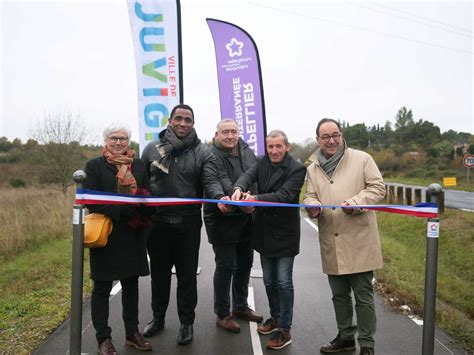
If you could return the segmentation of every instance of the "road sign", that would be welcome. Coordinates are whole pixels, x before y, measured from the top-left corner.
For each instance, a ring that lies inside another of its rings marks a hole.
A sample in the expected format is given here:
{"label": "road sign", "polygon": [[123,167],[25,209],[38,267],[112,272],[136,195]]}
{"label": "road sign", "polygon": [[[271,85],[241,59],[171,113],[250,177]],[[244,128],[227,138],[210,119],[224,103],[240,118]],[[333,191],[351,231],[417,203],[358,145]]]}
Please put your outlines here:
{"label": "road sign", "polygon": [[465,155],[463,159],[463,163],[466,168],[469,168],[474,167],[474,155],[470,154],[469,155]]}
{"label": "road sign", "polygon": [[457,181],[456,177],[444,177],[443,180],[443,185],[447,187],[450,186],[455,186],[457,185]]}

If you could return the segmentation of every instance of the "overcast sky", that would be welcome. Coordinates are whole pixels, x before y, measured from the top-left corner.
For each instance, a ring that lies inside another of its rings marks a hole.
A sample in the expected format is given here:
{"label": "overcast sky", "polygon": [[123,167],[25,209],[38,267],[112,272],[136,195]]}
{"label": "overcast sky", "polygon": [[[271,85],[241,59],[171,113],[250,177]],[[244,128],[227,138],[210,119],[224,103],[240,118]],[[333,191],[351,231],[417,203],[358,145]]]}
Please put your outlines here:
{"label": "overcast sky", "polygon": [[[184,101],[195,109],[197,134],[203,139],[211,139],[220,116],[217,77],[213,42],[205,18],[210,17],[234,23],[249,32],[257,44],[261,60],[268,130],[284,129],[293,143],[314,137],[315,126],[320,118],[330,117],[351,123],[383,124],[388,120],[392,122],[399,108],[405,106],[413,111],[414,118],[427,120],[436,124],[444,131],[449,129],[474,133],[473,112],[473,7],[471,1],[401,1],[393,2],[297,1],[201,1],[181,0],[184,74]],[[95,132],[100,132],[104,126],[114,121],[127,122],[133,129],[132,139],[137,140],[137,92],[134,58],[126,0],[108,1],[1,1],[1,84],[0,137],[28,139],[35,121],[42,118],[45,112],[67,110],[79,113]]]}

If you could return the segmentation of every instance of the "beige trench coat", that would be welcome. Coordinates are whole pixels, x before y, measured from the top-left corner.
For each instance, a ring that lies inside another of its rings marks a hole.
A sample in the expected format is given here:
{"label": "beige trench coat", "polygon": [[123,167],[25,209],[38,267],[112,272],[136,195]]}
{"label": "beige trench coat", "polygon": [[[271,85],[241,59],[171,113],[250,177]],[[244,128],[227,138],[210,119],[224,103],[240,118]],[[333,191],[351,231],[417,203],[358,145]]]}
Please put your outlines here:
{"label": "beige trench coat", "polygon": [[[351,216],[346,214],[339,208],[323,208],[318,219],[320,247],[322,263],[324,273],[332,275],[350,274],[374,270],[382,267],[383,263],[379,236],[375,212],[356,208]],[[362,151],[346,148],[344,155],[340,161],[331,178],[322,170],[317,159],[307,168],[307,191],[305,195],[304,203],[318,205],[334,205],[338,206],[346,200],[351,206],[375,204],[385,196],[385,188],[381,174],[372,157],[368,154]]]}

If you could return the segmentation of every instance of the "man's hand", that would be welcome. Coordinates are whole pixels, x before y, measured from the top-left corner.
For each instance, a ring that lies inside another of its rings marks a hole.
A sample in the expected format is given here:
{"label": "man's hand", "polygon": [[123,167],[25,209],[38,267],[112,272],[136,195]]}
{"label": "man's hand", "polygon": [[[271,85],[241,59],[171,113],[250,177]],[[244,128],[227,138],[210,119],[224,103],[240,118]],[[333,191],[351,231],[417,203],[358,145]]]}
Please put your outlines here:
{"label": "man's hand", "polygon": [[256,196],[252,195],[251,194],[249,191],[243,194],[243,200],[248,201],[257,201]]}
{"label": "man's hand", "polygon": [[[342,210],[345,213],[349,215],[352,215],[354,210],[354,208],[349,208],[343,207]],[[350,204],[346,201],[345,201],[340,205],[342,206],[350,206]]]}
{"label": "man's hand", "polygon": [[311,208],[306,208],[307,213],[310,218],[316,218],[320,215],[321,209],[318,207],[309,207]]}
{"label": "man's hand", "polygon": [[[218,203],[217,206],[221,213],[226,214],[230,212],[231,210],[231,206],[222,203]],[[231,199],[227,196],[225,196],[220,199],[220,200],[224,200],[228,201]]]}
{"label": "man's hand", "polygon": [[250,214],[251,214],[255,211],[255,207],[253,206],[239,206],[239,207],[243,213]]}
{"label": "man's hand", "polygon": [[233,193],[231,197],[231,200],[234,201],[239,201],[241,200],[243,196],[242,195],[242,191],[238,188],[236,188]]}

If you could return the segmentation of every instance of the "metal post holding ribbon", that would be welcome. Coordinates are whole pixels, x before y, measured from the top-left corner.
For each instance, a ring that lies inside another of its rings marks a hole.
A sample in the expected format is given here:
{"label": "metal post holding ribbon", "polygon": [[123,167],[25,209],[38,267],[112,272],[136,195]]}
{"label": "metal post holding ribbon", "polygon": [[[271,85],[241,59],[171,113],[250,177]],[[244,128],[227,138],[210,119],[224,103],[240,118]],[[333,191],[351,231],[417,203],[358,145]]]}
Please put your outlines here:
{"label": "metal post holding ribbon", "polygon": [[[72,259],[71,295],[70,339],[69,348],[69,355],[81,355],[82,318],[82,309],[83,277],[83,262],[84,252],[83,248],[84,228],[84,217],[85,213],[83,204],[75,204],[73,207],[73,214],[72,218],[73,230]],[[86,178],[85,171],[78,170],[73,173],[73,178],[76,183],[77,189],[82,189]]]}
{"label": "metal post holding ribbon", "polygon": [[[427,221],[427,236],[426,253],[425,276],[424,306],[423,319],[423,332],[422,355],[432,355],[434,352],[435,315],[436,305],[437,269],[438,253],[438,244],[440,227],[439,222],[439,218],[429,218]],[[427,195],[430,200],[426,202],[438,203],[443,190],[440,184],[433,183],[428,186]]]}

